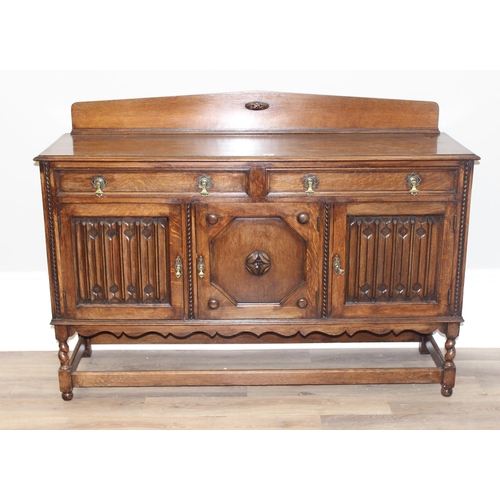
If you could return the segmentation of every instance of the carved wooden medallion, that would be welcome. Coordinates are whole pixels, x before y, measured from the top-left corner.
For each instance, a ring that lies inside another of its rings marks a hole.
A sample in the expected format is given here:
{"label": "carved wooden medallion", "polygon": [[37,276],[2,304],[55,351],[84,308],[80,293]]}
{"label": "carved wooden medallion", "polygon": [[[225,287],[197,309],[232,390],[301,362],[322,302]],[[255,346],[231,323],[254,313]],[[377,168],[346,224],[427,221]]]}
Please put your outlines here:
{"label": "carved wooden medallion", "polygon": [[245,104],[246,109],[254,111],[261,111],[269,108],[269,104],[265,102],[257,101],[253,101]]}
{"label": "carved wooden medallion", "polygon": [[246,269],[252,274],[260,276],[266,273],[270,270],[271,266],[271,260],[268,254],[262,251],[256,250],[247,256],[246,261]]}

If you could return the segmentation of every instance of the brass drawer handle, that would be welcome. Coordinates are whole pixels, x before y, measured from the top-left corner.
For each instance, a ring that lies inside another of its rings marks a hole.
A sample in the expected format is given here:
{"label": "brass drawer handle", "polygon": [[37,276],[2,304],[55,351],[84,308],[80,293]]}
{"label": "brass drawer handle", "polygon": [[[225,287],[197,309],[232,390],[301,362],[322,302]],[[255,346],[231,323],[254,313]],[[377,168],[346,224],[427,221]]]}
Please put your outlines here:
{"label": "brass drawer handle", "polygon": [[200,190],[200,195],[203,196],[208,196],[209,194],[208,189],[212,188],[212,183],[211,179],[207,176],[206,175],[202,175],[197,181],[197,186]]}
{"label": "brass drawer handle", "polygon": [[182,261],[180,256],[177,256],[174,264],[175,274],[176,278],[181,278],[182,274],[183,267],[182,265]]}
{"label": "brass drawer handle", "polygon": [[202,255],[201,254],[198,258],[197,268],[199,277],[202,278],[205,276],[205,264],[204,259]]}
{"label": "brass drawer handle", "polygon": [[96,190],[94,194],[98,197],[102,197],[104,193],[103,192],[102,190],[106,187],[107,183],[106,179],[101,175],[97,175],[92,179],[91,183]]}
{"label": "brass drawer handle", "polygon": [[314,189],[318,186],[319,182],[318,178],[314,175],[309,175],[303,178],[303,184],[306,189],[305,194],[309,196],[311,196],[315,194],[315,193]]}
{"label": "brass drawer handle", "polygon": [[407,177],[406,181],[407,185],[411,188],[409,192],[411,195],[415,196],[419,194],[419,191],[417,190],[417,186],[419,186],[422,181],[421,177],[418,174],[412,173]]}
{"label": "brass drawer handle", "polygon": [[340,258],[338,254],[337,253],[334,257],[333,266],[334,274],[337,275],[343,275],[345,274],[345,270],[340,268]]}

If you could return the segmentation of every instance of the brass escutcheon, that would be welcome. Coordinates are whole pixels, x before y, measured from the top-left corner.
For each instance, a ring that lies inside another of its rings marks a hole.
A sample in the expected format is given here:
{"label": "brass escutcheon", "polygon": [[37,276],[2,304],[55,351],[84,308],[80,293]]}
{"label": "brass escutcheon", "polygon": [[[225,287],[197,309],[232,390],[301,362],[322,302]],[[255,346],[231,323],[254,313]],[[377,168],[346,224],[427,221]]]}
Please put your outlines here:
{"label": "brass escutcheon", "polygon": [[92,186],[96,189],[95,194],[98,197],[102,197],[104,193],[103,192],[102,190],[106,187],[107,183],[106,179],[101,175],[96,175],[92,180],[91,182]]}
{"label": "brass escutcheon", "polygon": [[409,192],[411,195],[415,196],[419,194],[419,191],[417,190],[417,186],[419,186],[422,181],[421,177],[418,174],[412,173],[407,177],[406,181],[407,185],[411,188]]}
{"label": "brass escutcheon", "polygon": [[208,189],[210,189],[213,185],[211,180],[208,176],[204,175],[203,175],[197,179],[197,186],[200,190],[200,195],[203,196],[208,196],[209,194]]}
{"label": "brass escutcheon", "polygon": [[205,264],[204,259],[202,255],[201,254],[198,258],[197,268],[199,277],[202,278],[205,276]]}
{"label": "brass escutcheon", "polygon": [[345,270],[340,268],[340,258],[338,254],[337,253],[334,257],[333,266],[334,274],[337,275],[343,275],[345,274]]}
{"label": "brass escutcheon", "polygon": [[182,261],[180,256],[177,256],[175,262],[174,266],[176,279],[177,278],[181,278],[182,274]]}
{"label": "brass escutcheon", "polygon": [[318,178],[314,175],[309,175],[303,178],[303,184],[306,189],[305,193],[307,194],[305,195],[311,196],[315,194],[315,193],[314,189],[318,186],[319,182]]}

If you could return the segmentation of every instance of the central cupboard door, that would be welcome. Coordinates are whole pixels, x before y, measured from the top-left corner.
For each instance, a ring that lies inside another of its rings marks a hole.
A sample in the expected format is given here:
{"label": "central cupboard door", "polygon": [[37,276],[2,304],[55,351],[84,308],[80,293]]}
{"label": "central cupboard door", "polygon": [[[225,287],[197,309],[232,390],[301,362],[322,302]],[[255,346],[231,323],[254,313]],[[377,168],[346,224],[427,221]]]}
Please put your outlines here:
{"label": "central cupboard door", "polygon": [[321,262],[320,249],[320,232],[321,224],[318,204],[303,203],[299,204],[217,204],[200,204],[196,208],[196,268],[199,317],[207,319],[302,318],[312,318],[317,316],[318,309]]}

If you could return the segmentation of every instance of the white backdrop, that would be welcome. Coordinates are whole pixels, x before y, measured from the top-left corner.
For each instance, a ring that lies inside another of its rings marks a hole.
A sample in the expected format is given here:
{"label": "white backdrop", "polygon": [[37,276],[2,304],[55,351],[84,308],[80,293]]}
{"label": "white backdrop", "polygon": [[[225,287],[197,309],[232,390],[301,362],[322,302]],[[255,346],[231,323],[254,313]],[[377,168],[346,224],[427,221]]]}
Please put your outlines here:
{"label": "white backdrop", "polygon": [[[229,71],[176,70],[171,71],[1,71],[0,118],[0,164],[3,186],[0,204],[4,219],[0,251],[0,306],[4,311],[0,337],[0,350],[55,349],[52,330],[49,326],[50,312],[42,212],[38,170],[32,159],[64,133],[71,130],[70,105],[76,101],[147,97],[246,90],[268,90],[352,96],[436,101],[440,107],[440,128],[481,157],[474,175],[464,311],[466,322],[461,334],[460,346],[500,347],[500,340],[492,329],[495,286],[500,276],[500,233],[491,224],[500,212],[500,202],[495,170],[500,161],[500,149],[496,147],[497,119],[500,114],[500,71],[258,71]],[[18,331],[21,335],[9,335],[14,329]]]}

